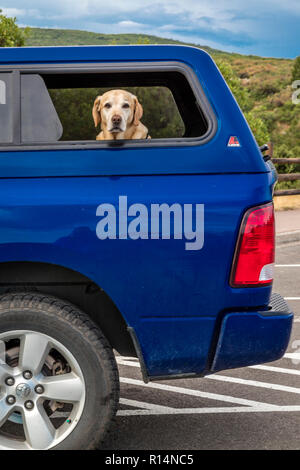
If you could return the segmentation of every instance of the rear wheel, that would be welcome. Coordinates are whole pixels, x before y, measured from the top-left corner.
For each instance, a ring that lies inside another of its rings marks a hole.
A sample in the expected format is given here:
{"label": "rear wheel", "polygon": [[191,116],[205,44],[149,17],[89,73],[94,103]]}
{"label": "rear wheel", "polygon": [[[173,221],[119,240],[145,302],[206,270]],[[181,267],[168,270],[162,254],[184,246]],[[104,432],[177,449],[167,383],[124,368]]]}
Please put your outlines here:
{"label": "rear wheel", "polygon": [[24,294],[11,294],[0,297],[0,449],[95,449],[104,437],[116,412],[119,395],[119,385],[117,367],[112,350],[105,337],[86,315],[70,304],[52,297],[28,293]]}

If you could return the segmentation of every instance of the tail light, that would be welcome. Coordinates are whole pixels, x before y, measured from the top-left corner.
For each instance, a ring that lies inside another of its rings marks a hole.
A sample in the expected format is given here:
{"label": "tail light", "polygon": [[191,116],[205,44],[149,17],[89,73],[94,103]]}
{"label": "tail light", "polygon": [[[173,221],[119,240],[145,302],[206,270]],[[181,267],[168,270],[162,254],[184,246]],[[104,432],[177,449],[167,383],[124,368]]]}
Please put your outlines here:
{"label": "tail light", "polygon": [[275,251],[275,228],[273,203],[270,203],[249,209],[245,214],[242,222],[239,235],[231,273],[230,281],[231,287],[257,287],[271,284],[273,280],[273,271]]}

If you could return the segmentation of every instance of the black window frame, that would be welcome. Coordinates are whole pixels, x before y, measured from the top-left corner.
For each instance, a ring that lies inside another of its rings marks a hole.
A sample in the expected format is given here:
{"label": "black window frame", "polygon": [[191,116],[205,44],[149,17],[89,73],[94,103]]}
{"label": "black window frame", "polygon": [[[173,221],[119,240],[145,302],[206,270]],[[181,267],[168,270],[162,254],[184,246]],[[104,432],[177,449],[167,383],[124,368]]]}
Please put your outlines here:
{"label": "black window frame", "polygon": [[[131,148],[167,147],[190,146],[197,146],[202,145],[210,141],[217,132],[218,122],[213,108],[205,94],[197,76],[190,66],[182,62],[176,61],[166,61],[158,62],[150,61],[148,62],[124,62],[112,63],[108,62],[47,64],[40,64],[0,65],[0,72],[13,72],[13,91],[15,98],[13,105],[13,143],[8,143],[0,144],[0,150],[4,151],[9,150],[47,150],[104,149],[118,147]],[[120,140],[114,141],[110,140],[80,141],[62,141],[42,143],[25,143],[21,141],[21,114],[20,110],[21,84],[21,74],[72,74],[98,73],[147,72],[178,72],[184,75],[196,99],[196,103],[204,117],[207,123],[207,131],[202,136],[196,137],[161,138],[133,140]]]}

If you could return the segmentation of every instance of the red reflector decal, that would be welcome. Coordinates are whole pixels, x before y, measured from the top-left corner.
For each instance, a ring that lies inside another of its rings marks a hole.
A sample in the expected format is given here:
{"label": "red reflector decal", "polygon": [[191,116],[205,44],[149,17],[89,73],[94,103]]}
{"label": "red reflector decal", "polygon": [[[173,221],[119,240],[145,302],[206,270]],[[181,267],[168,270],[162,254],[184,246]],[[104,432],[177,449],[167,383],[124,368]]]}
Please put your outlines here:
{"label": "red reflector decal", "polygon": [[235,136],[231,136],[228,142],[228,147],[240,147],[240,143],[237,137]]}

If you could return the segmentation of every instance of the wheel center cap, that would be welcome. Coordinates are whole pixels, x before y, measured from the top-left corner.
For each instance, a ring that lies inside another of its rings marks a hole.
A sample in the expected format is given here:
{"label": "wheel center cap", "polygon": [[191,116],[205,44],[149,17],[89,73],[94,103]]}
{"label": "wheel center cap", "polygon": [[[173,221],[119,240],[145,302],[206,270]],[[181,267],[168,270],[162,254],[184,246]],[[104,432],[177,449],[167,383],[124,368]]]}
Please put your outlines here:
{"label": "wheel center cap", "polygon": [[24,398],[28,396],[30,394],[31,390],[30,386],[29,385],[25,383],[20,383],[16,388],[16,395],[20,398]]}

